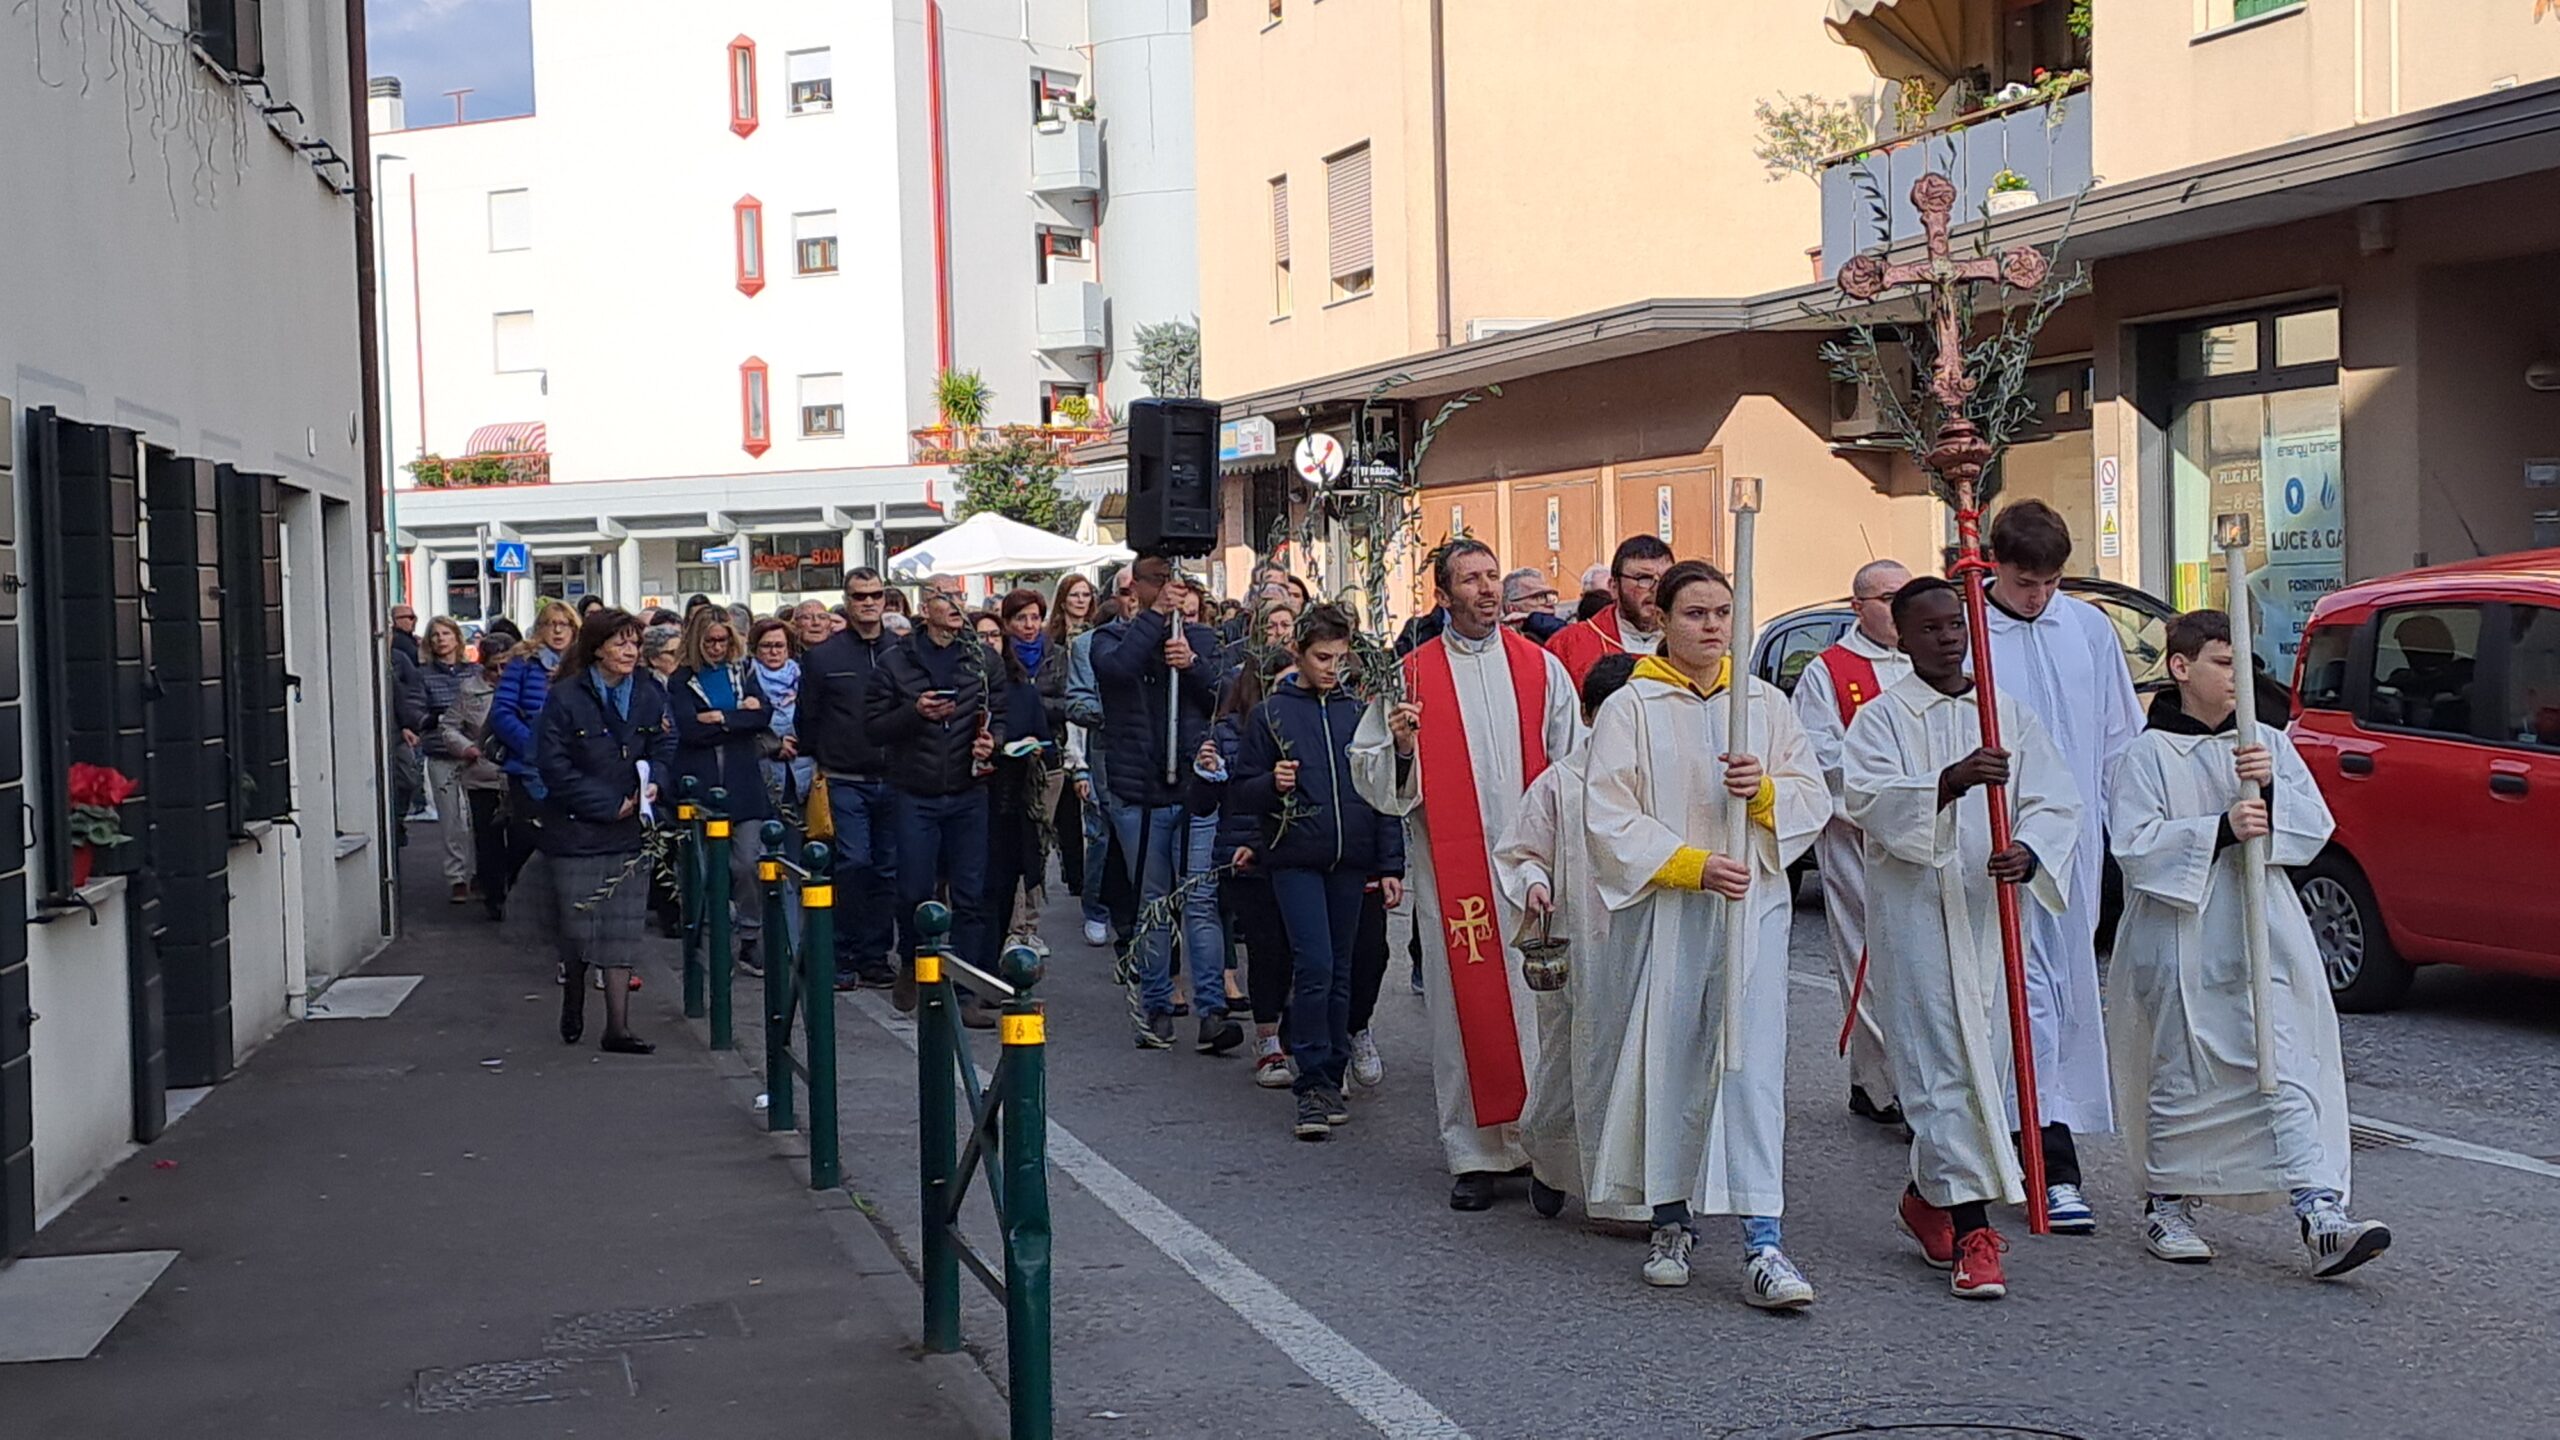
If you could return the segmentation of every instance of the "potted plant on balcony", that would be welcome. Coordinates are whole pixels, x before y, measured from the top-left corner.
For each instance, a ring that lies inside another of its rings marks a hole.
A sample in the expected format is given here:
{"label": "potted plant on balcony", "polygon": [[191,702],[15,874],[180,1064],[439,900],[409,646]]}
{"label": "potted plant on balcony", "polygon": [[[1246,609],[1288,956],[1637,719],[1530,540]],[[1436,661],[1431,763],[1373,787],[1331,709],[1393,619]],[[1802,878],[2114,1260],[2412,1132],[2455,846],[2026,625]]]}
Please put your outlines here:
{"label": "potted plant on balcony", "polygon": [[1807,94],[1792,97],[1782,93],[1774,101],[1756,100],[1753,112],[1760,132],[1753,151],[1775,181],[1792,172],[1818,181],[1827,161],[1866,143],[1870,129],[1851,102]]}
{"label": "potted plant on balcony", "polygon": [[2033,207],[2038,203],[2038,197],[2030,182],[2012,169],[2003,168],[1991,180],[1984,207],[1986,215],[2000,215]]}
{"label": "potted plant on balcony", "polygon": [[130,798],[137,788],[134,782],[113,768],[82,762],[71,765],[67,785],[70,803],[67,821],[73,841],[71,886],[74,890],[88,883],[98,849],[125,845],[133,838],[122,832],[118,808]]}
{"label": "potted plant on balcony", "polygon": [[971,370],[946,370],[937,377],[935,387],[936,405],[945,425],[971,431],[983,424],[993,397],[992,389],[978,372]]}
{"label": "potted plant on balcony", "polygon": [[1095,102],[1089,97],[1076,99],[1066,106],[1067,118],[1078,121],[1091,121],[1096,117]]}
{"label": "potted plant on balcony", "polygon": [[1091,424],[1093,416],[1093,402],[1089,395],[1072,393],[1057,397],[1052,406],[1053,415],[1060,424],[1076,428],[1086,428]]}

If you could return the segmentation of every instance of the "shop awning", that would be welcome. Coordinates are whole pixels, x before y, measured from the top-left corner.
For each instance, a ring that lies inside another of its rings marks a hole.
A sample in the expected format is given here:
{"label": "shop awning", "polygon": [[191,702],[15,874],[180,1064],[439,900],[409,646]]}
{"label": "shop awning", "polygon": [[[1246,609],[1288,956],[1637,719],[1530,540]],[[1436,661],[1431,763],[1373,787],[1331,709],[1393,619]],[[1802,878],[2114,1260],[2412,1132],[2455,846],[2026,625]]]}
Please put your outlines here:
{"label": "shop awning", "polygon": [[1986,0],[1830,0],[1826,24],[1836,41],[1860,50],[1878,76],[1892,81],[1916,76],[1940,87],[1967,69],[1966,19],[1968,9],[1990,14]]}
{"label": "shop awning", "polygon": [[530,454],[547,452],[547,425],[538,421],[494,423],[477,427],[468,438],[464,452],[466,456],[493,454]]}

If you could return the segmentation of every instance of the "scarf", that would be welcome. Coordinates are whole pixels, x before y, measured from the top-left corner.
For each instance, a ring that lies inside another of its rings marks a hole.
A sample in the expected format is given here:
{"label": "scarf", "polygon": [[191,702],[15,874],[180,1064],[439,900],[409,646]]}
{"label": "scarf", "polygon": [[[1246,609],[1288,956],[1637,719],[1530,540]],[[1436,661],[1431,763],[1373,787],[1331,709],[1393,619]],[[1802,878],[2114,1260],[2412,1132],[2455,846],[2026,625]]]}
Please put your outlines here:
{"label": "scarf", "polygon": [[546,646],[536,646],[535,657],[548,676],[558,669],[564,652],[552,650]]}
{"label": "scarf", "polygon": [[634,676],[626,675],[620,682],[609,682],[601,672],[593,672],[592,678],[600,696],[609,703],[616,714],[627,721],[630,714]]}
{"label": "scarf", "polygon": [[1048,637],[1045,631],[1028,640],[1009,640],[1014,652],[1026,671],[1036,677],[1045,657]]}
{"label": "scarf", "polygon": [[768,667],[759,660],[756,664],[757,677],[772,709],[772,729],[777,736],[795,735],[797,693],[802,673],[799,660],[787,660],[779,667]]}

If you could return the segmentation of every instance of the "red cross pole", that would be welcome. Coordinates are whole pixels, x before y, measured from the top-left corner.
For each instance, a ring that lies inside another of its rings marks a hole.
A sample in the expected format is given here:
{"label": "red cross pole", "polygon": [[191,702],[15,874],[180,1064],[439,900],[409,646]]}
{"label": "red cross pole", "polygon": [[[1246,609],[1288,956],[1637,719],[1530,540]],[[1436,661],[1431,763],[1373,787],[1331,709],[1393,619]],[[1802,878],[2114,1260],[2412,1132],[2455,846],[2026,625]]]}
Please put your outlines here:
{"label": "red cross pole", "polygon": [[[1948,230],[1958,191],[1946,176],[1923,175],[1910,193],[1925,230],[1926,258],[1890,265],[1875,255],[1861,254],[1844,265],[1836,283],[1852,300],[1873,301],[1890,288],[1919,287],[1924,314],[1935,332],[1936,356],[1930,385],[1942,418],[1925,464],[1945,481],[1955,500],[1960,555],[1955,567],[1967,610],[1979,724],[1985,746],[2002,746],[1984,594],[1977,485],[1994,451],[1963,411],[1975,385],[1964,368],[1963,295],[1966,286],[1995,281],[2029,291],[2041,285],[2050,271],[2047,257],[2029,246],[1960,261],[1952,256]],[[2050,1234],[2033,1041],[2026,996],[2025,952],[2017,887],[2003,882],[1996,886],[2012,1044],[2029,1232]],[[1984,788],[1994,852],[2003,851],[2012,843],[2011,815],[2005,785]]]}

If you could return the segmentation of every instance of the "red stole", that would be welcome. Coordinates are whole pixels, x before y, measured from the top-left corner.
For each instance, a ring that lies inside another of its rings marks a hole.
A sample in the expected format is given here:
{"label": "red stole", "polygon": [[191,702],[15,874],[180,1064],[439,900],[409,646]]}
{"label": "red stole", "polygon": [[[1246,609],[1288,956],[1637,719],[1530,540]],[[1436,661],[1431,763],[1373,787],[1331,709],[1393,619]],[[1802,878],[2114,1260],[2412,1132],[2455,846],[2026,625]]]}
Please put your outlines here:
{"label": "red stole", "polygon": [[1833,685],[1837,709],[1844,726],[1850,722],[1860,708],[1880,694],[1881,686],[1875,665],[1870,659],[1851,650],[1844,644],[1836,643],[1821,652],[1818,658],[1828,672]]}
{"label": "red stole", "polygon": [[[1525,1110],[1526,1081],[1507,971],[1505,940],[1499,929],[1490,853],[1468,736],[1444,639],[1436,638],[1413,651],[1405,663],[1407,684],[1426,718],[1417,740],[1423,814],[1427,823],[1451,988],[1468,1067],[1475,1120],[1479,1128],[1511,1123]],[[1517,704],[1524,790],[1548,765],[1543,736],[1548,680],[1546,651],[1520,635],[1498,629]]]}

